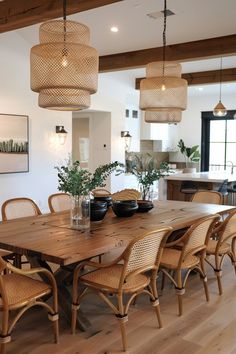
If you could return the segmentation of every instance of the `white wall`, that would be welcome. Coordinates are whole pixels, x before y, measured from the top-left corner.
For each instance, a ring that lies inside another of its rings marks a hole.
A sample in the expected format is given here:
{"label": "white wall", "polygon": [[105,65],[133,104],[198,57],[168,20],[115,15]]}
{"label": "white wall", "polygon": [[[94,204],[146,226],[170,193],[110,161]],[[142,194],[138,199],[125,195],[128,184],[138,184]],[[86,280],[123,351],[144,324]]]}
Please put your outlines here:
{"label": "white wall", "polygon": [[[47,205],[47,199],[49,194],[57,191],[57,174],[54,166],[64,161],[71,149],[71,113],[51,111],[39,108],[37,102],[37,94],[30,91],[30,65],[29,61],[30,51],[30,46],[14,31],[0,35],[0,75],[1,79],[0,92],[0,113],[16,114],[29,116],[29,173],[22,173],[0,174],[0,206],[4,200],[11,198],[23,196],[33,198],[40,207],[42,211],[48,210]],[[55,135],[55,125],[64,125],[68,135],[66,144],[62,146],[58,144]]]}
{"label": "white wall", "polygon": [[[91,105],[90,110],[110,112],[111,116],[110,136],[111,146],[111,153],[110,157],[111,161],[118,161],[124,163],[125,157],[124,143],[121,137],[121,131],[125,130],[127,129],[125,119],[125,110],[127,106],[127,97],[130,93],[130,91],[134,93],[133,81],[123,72],[115,72],[111,73],[99,74],[99,80],[98,93],[91,97],[92,104]],[[118,176],[112,175],[111,178],[111,192],[123,189],[125,184],[123,175]],[[104,135],[98,135],[98,138],[108,139],[105,132]],[[97,161],[99,161],[99,153],[97,156]],[[128,100],[130,103],[130,98]]]}
{"label": "white wall", "polygon": [[[177,134],[178,132],[178,140],[183,139],[186,146],[190,146],[197,145],[201,146],[201,112],[208,111],[212,111],[214,107],[218,102],[219,98],[218,94],[205,94],[204,90],[194,95],[190,93],[194,90],[193,86],[189,91],[187,110],[183,112],[182,117],[182,121],[178,125]],[[223,102],[229,111],[230,110],[236,109],[236,104],[235,95],[231,94],[224,94],[223,98]],[[178,152],[179,153],[170,153],[170,161],[185,162],[184,158],[182,154]],[[209,84],[207,88],[211,89]]]}

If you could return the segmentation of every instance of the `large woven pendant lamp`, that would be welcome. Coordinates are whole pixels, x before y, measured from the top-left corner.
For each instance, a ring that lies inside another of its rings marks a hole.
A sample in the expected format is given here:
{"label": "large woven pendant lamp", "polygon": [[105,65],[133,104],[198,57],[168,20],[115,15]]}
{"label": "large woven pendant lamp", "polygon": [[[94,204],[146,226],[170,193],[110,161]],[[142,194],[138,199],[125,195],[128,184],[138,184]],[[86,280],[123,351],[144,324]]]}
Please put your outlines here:
{"label": "large woven pendant lamp", "polygon": [[187,99],[187,81],[181,78],[181,65],[178,63],[167,61],[165,60],[166,56],[166,21],[167,13],[166,0],[164,0],[164,18],[163,41],[163,61],[149,63],[146,67],[146,78],[140,81],[140,109],[145,111],[145,121],[152,123],[176,123],[181,121],[182,111],[186,109]]}
{"label": "large woven pendant lamp", "polygon": [[54,20],[41,24],[39,31],[40,44],[35,46],[31,50],[31,54],[30,58],[31,66],[31,89],[39,94],[38,101],[39,107],[55,110],[75,111],[90,107],[90,95],[97,91],[98,71],[98,52],[93,48],[89,46],[90,35],[88,27],[78,22],[66,20],[66,0],[63,0],[63,20]]}

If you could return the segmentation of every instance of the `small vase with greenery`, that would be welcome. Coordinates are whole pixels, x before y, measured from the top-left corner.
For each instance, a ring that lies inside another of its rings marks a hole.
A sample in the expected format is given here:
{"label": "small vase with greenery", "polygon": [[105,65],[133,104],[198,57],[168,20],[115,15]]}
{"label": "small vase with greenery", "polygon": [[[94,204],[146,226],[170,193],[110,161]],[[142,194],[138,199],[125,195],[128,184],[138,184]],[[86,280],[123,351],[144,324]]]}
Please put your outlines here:
{"label": "small vase with greenery", "polygon": [[182,139],[180,139],[177,146],[180,150],[180,151],[185,157],[186,164],[186,168],[189,169],[193,168],[193,164],[195,164],[199,162],[201,156],[199,150],[199,145],[195,145],[191,147],[187,147]]}
{"label": "small vase with greenery", "polygon": [[71,208],[71,224],[73,228],[80,229],[85,229],[89,228],[90,224],[90,192],[94,189],[98,187],[105,187],[105,181],[109,176],[112,172],[117,171],[117,175],[122,172],[118,167],[122,167],[123,165],[116,161],[111,163],[100,166],[92,173],[87,170],[80,167],[80,162],[78,161],[73,162],[67,161],[67,164],[59,167],[60,166],[55,167],[58,172],[59,190],[60,191],[70,194],[72,203]]}
{"label": "small vase with greenery", "polygon": [[160,163],[160,167],[157,169],[157,164],[155,160],[151,155],[147,153],[147,154],[141,156],[135,155],[133,161],[132,168],[130,168],[130,172],[135,175],[138,181],[140,187],[141,197],[144,200],[153,200],[153,186],[154,182],[167,175],[170,173],[170,170],[167,162]]}

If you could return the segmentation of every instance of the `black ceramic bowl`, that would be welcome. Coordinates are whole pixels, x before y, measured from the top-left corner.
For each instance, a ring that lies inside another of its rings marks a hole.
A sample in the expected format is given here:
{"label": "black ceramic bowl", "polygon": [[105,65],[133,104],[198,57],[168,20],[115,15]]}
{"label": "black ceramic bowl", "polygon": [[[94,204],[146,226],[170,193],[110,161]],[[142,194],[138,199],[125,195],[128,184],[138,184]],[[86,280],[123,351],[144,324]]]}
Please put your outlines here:
{"label": "black ceramic bowl", "polygon": [[111,206],[112,204],[112,197],[110,196],[96,196],[95,198],[94,196],[94,201],[100,201],[105,202],[107,203],[107,207]]}
{"label": "black ceramic bowl", "polygon": [[150,211],[154,206],[152,202],[153,201],[145,200],[137,200],[138,205],[138,209],[137,212],[142,213],[144,213]]}
{"label": "black ceramic bowl", "polygon": [[90,220],[93,221],[101,221],[105,217],[107,210],[107,203],[102,201],[100,201],[92,200],[90,203]]}
{"label": "black ceramic bowl", "polygon": [[137,201],[135,200],[124,200],[120,201],[113,201],[112,208],[114,213],[119,217],[131,217],[137,211],[138,207]]}

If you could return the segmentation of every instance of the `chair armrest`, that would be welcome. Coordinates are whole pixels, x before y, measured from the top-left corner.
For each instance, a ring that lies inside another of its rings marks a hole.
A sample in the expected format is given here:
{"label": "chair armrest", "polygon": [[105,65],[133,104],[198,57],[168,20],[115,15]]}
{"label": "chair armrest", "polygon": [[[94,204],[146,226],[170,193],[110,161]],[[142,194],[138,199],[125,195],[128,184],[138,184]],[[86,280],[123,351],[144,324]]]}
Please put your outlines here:
{"label": "chair armrest", "polygon": [[54,291],[58,290],[57,289],[57,286],[56,281],[52,273],[48,270],[42,267],[32,268],[28,270],[23,270],[13,266],[12,264],[8,263],[7,264],[7,269],[8,269],[12,272],[18,274],[27,276],[30,275],[43,273],[49,280],[52,286]]}

